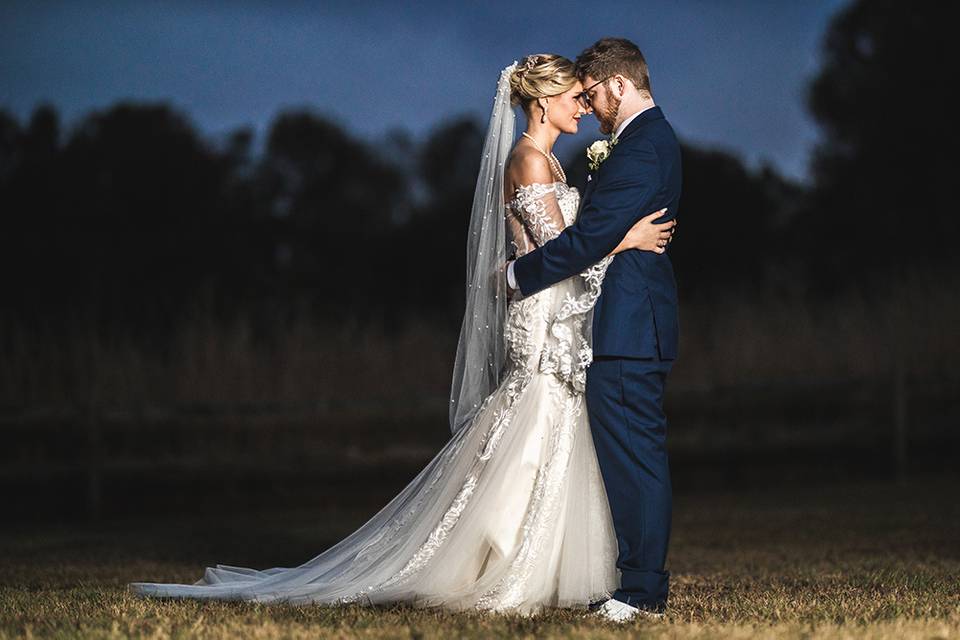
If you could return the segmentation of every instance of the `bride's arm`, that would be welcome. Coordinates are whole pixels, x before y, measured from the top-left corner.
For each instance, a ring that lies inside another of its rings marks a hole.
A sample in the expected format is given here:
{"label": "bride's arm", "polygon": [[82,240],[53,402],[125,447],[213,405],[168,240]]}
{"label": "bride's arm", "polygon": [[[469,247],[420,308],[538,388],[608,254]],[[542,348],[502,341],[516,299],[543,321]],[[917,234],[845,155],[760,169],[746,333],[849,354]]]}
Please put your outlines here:
{"label": "bride's arm", "polygon": [[518,213],[525,229],[538,248],[558,235],[566,226],[557,198],[555,180],[545,157],[539,154],[526,151],[512,159],[509,169],[509,176],[514,184],[519,185],[513,195],[518,209]]}
{"label": "bride's arm", "polygon": [[671,242],[677,221],[675,218],[661,223],[652,222],[666,214],[667,209],[663,208],[647,215],[642,218],[633,225],[610,255],[616,254],[629,249],[635,249],[651,251],[659,254],[665,252],[667,245]]}

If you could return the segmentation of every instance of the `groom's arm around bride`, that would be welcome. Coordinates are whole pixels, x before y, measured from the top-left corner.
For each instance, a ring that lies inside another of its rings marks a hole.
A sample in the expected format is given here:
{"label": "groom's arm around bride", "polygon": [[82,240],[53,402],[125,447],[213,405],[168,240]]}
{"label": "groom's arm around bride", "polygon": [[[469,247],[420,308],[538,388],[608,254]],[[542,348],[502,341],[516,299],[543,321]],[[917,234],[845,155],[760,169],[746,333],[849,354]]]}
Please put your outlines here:
{"label": "groom's arm around bride", "polygon": [[610,157],[602,166],[594,187],[587,190],[583,207],[576,221],[556,238],[539,249],[518,259],[514,267],[514,273],[519,289],[524,296],[528,296],[582,271],[611,253],[631,228],[645,213],[668,206],[667,214],[657,222],[674,218],[670,204],[657,199],[660,188],[660,174],[659,159],[651,143],[641,139],[634,145],[619,140]]}

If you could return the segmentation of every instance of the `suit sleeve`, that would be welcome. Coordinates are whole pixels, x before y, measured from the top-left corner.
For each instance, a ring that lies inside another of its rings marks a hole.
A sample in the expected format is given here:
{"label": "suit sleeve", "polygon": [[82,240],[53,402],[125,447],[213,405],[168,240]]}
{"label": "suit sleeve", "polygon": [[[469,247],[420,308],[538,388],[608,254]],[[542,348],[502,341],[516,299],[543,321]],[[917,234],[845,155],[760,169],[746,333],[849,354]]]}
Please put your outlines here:
{"label": "suit sleeve", "polygon": [[659,191],[660,175],[658,158],[652,144],[648,140],[619,148],[604,163],[601,176],[587,204],[583,207],[575,223],[567,228],[555,238],[536,250],[516,260],[514,274],[522,294],[528,296],[581,272],[613,251],[633,224],[644,215],[656,209],[653,205]]}

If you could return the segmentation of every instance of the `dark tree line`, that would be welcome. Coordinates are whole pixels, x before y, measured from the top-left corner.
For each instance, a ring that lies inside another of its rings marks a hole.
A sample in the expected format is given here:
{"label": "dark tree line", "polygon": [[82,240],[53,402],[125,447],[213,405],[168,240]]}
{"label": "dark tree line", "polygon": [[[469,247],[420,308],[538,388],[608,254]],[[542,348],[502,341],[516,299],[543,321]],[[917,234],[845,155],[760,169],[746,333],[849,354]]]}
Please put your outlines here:
{"label": "dark tree line", "polygon": [[[304,310],[370,318],[433,314],[457,323],[462,309],[465,234],[482,142],[482,126],[468,118],[446,122],[418,146],[399,134],[375,143],[359,140],[320,114],[303,110],[280,113],[270,127],[262,156],[252,156],[253,133],[241,128],[217,143],[202,138],[185,116],[168,105],[123,103],[90,114],[65,133],[55,108],[41,105],[24,124],[0,109],[0,257],[4,309],[26,322],[53,322],[93,310],[106,328],[121,326],[152,331],[173,325],[202,298],[224,317],[239,309],[253,310],[267,318]],[[954,64],[947,51],[944,4],[885,1],[855,3],[836,16],[824,40],[824,67],[810,87],[809,106],[826,134],[814,160],[815,183],[810,190],[787,182],[770,169],[749,170],[731,154],[685,146],[681,225],[671,250],[681,289],[687,293],[724,284],[764,287],[855,279],[910,266],[953,263],[958,224],[947,199],[953,194],[948,158],[957,136],[945,101]],[[585,177],[582,153],[567,161],[575,183]]]}
{"label": "dark tree line", "polygon": [[[823,272],[888,273],[919,265],[956,263],[956,245],[960,223],[956,211],[954,155],[959,137],[950,98],[959,66],[951,44],[953,28],[948,4],[929,1],[873,0],[855,2],[835,16],[823,40],[823,67],[809,89],[808,106],[823,130],[824,141],[817,150],[812,165],[816,181],[806,225],[801,228],[809,245],[822,247],[816,255]],[[823,229],[828,228],[833,239],[824,238]]]}

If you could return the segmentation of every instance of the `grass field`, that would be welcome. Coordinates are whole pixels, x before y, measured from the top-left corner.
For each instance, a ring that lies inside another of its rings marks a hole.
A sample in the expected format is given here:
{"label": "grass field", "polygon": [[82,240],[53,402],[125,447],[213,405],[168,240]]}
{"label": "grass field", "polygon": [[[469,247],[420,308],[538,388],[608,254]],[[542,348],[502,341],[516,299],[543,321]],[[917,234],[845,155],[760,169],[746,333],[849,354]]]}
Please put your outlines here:
{"label": "grass field", "polygon": [[258,567],[291,566],[312,557],[371,516],[371,511],[266,511],[253,514],[183,518],[112,519],[96,525],[21,525],[0,533],[2,584],[0,588],[0,637],[99,638],[428,638],[535,637],[576,638],[635,637],[666,638],[941,638],[960,637],[960,477],[939,473],[898,484],[870,481],[846,484],[768,487],[676,494],[669,568],[673,574],[669,614],[665,622],[640,621],[618,628],[570,611],[555,611],[531,618],[470,615],[396,607],[382,609],[305,607],[248,603],[146,600],[125,592],[125,583],[136,580],[193,582],[206,566],[219,563]]}

